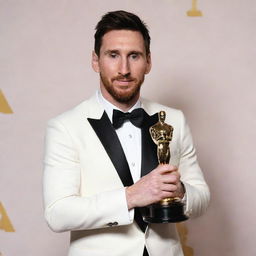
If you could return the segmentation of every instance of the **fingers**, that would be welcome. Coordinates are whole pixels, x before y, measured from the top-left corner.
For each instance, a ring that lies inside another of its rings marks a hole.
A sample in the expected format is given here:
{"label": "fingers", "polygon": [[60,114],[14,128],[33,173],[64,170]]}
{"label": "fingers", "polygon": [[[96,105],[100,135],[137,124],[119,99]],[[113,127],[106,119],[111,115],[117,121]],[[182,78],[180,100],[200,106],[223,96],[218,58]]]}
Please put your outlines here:
{"label": "fingers", "polygon": [[160,177],[161,182],[169,184],[178,184],[180,181],[180,175],[176,166],[168,165],[159,165],[158,168],[155,169],[157,174],[159,174],[161,178]]}
{"label": "fingers", "polygon": [[183,188],[181,184],[180,175],[176,166],[170,165],[159,165],[155,170],[157,175],[155,177],[158,182],[158,186],[159,192],[158,196],[161,196],[161,199],[164,199],[166,197],[179,197],[183,198],[184,194]]}
{"label": "fingers", "polygon": [[170,184],[162,184],[161,190],[167,192],[175,192],[176,191],[178,187],[176,185]]}
{"label": "fingers", "polygon": [[180,181],[180,174],[177,172],[171,172],[173,173],[168,173],[161,176],[161,182],[168,184],[178,184]]}
{"label": "fingers", "polygon": [[165,164],[167,165],[160,165],[155,169],[148,174],[142,177],[141,179],[131,186],[126,188],[126,193],[128,208],[129,209],[136,207],[142,207],[154,203],[158,202],[165,198],[171,197],[175,197],[179,194],[180,180],[180,175],[176,166]]}
{"label": "fingers", "polygon": [[170,172],[177,172],[178,170],[179,169],[175,166],[168,164],[161,164],[154,170],[156,171],[160,173],[160,174],[164,174]]}

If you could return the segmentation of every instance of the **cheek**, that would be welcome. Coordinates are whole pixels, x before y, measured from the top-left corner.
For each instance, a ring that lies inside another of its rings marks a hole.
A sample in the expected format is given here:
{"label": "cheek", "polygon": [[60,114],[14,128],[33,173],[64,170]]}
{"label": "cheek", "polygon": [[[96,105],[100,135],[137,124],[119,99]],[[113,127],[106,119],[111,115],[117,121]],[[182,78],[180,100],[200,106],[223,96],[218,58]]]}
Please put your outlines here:
{"label": "cheek", "polygon": [[147,70],[146,66],[145,65],[141,66],[142,65],[135,67],[134,70],[134,75],[136,75],[138,77],[143,77],[145,74]]}
{"label": "cheek", "polygon": [[101,63],[100,68],[100,72],[107,75],[111,75],[115,74],[115,69],[116,71],[115,65],[113,63],[109,63],[103,62],[105,63]]}

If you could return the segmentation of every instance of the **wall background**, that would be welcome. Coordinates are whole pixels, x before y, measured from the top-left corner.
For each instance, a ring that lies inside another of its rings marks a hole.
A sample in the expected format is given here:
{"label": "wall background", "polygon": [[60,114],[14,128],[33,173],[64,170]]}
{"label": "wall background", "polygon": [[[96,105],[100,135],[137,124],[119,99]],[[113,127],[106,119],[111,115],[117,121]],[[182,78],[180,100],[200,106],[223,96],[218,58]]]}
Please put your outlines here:
{"label": "wall background", "polygon": [[[203,17],[189,17],[185,14],[192,6],[192,0],[124,0],[120,1],[78,0],[73,1],[61,0],[0,0],[0,88],[14,114],[0,113],[0,255],[7,256],[59,256],[66,255],[69,238],[68,233],[58,234],[51,232],[44,221],[42,201],[42,176],[43,142],[47,120],[72,107],[91,95],[98,86],[98,75],[91,70],[90,61],[95,24],[105,12],[120,9],[135,12],[146,21],[151,31],[153,68],[151,73],[146,78],[142,92],[143,96],[170,106],[182,109],[185,113],[191,127],[198,153],[199,160],[211,189],[212,197],[210,208],[204,216],[186,223],[188,230],[187,245],[193,249],[193,256],[227,256],[256,255],[255,238],[256,234],[255,208],[256,210],[255,194],[256,162],[255,139],[256,135],[255,100],[256,36],[255,32],[256,18],[256,4],[254,0],[200,0],[197,7],[203,12]],[[16,232],[5,232],[7,221],[3,208]],[[0,105],[0,112],[4,112],[3,96]]]}

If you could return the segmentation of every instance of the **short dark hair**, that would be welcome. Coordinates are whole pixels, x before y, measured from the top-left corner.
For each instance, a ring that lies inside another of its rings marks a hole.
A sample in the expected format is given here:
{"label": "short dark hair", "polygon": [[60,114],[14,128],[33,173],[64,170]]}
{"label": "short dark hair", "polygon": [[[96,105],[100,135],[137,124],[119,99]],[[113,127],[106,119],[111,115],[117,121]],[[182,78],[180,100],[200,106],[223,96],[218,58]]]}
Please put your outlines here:
{"label": "short dark hair", "polygon": [[112,30],[128,30],[137,31],[141,33],[142,34],[147,56],[150,52],[150,40],[149,31],[146,24],[136,15],[122,10],[118,10],[120,11],[115,11],[106,13],[98,23],[96,26],[96,31],[94,36],[95,40],[94,49],[95,53],[99,56],[102,43],[102,39],[104,35],[108,32]]}

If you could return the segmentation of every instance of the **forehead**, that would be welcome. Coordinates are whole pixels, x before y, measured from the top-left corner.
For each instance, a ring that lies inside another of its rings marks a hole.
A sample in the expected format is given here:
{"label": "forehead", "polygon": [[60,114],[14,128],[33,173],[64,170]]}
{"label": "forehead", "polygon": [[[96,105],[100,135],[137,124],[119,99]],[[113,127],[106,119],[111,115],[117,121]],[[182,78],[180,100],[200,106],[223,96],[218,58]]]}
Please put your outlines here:
{"label": "forehead", "polygon": [[141,33],[137,31],[127,30],[113,30],[108,32],[103,36],[102,41],[101,50],[105,51],[108,50],[119,50],[138,51],[145,52],[145,48],[144,41],[143,37]]}

